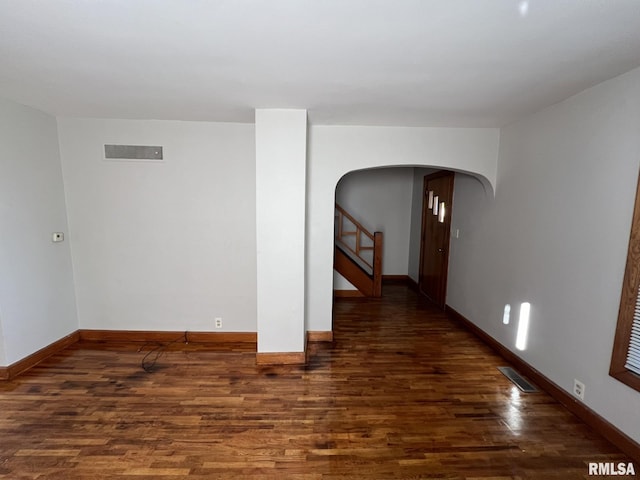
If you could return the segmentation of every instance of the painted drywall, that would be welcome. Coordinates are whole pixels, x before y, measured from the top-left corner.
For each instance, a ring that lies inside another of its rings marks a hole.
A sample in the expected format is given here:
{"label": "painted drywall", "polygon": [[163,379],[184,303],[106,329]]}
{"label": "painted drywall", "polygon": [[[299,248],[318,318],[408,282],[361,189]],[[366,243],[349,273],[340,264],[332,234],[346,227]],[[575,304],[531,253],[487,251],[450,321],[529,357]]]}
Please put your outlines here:
{"label": "painted drywall", "polygon": [[[609,376],[608,372],[622,284],[640,159],[640,68],[601,84],[503,129],[501,136],[496,196],[486,195],[480,183],[468,176],[456,179],[453,220],[453,228],[460,228],[460,238],[452,242],[447,303],[564,389],[571,392],[575,378],[586,384],[584,403],[634,439],[640,442],[640,394]],[[521,302],[531,302],[531,314],[528,343],[524,352],[514,348]],[[511,321],[509,325],[502,324],[505,303],[511,305]]]}
{"label": "painted drywall", "polygon": [[[254,125],[194,122],[58,118],[61,153],[66,190],[80,328],[99,329],[225,331],[256,331],[255,143]],[[140,161],[108,161],[104,159],[104,144],[164,146],[164,160],[160,162]],[[215,317],[223,317],[223,329],[215,330]]]}
{"label": "painted drywall", "polygon": [[255,137],[256,159],[256,186],[257,278],[258,352],[302,352],[305,348],[304,312],[305,298],[304,279],[305,275],[306,167],[307,129],[306,110],[257,109],[256,114]]}
{"label": "painted drywall", "polygon": [[1,305],[0,303],[0,366],[5,366],[7,365],[5,349],[4,342],[4,337],[2,325],[2,317],[3,319]]}
{"label": "painted drywall", "polygon": [[489,188],[494,184],[498,153],[499,129],[371,127],[355,126],[311,126],[309,130],[307,189],[306,326],[308,330],[324,331],[332,329],[333,245],[334,210],[335,188],[341,177],[351,171],[376,167],[395,166],[433,166],[474,173],[479,175]]}
{"label": "painted drywall", "polygon": [[350,282],[340,274],[334,270],[333,275],[333,290],[357,290],[357,288]]}
{"label": "painted drywall", "polygon": [[[42,112],[0,98],[0,224],[2,228],[0,239],[0,316],[3,345],[2,365],[9,365],[78,329],[64,193],[55,118]],[[52,243],[52,232],[65,232],[65,242]]]}
{"label": "painted drywall", "polygon": [[424,177],[427,175],[435,172],[435,169],[414,168],[412,181],[411,212],[408,265],[408,276],[417,283],[419,280],[421,239],[422,229],[422,217],[423,199]]}

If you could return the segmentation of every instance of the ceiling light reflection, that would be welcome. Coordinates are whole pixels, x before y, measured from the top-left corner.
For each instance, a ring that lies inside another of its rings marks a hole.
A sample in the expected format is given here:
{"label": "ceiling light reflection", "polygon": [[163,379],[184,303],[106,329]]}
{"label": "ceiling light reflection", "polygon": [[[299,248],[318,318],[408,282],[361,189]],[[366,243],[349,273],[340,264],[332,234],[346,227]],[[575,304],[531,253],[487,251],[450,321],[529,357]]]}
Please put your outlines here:
{"label": "ceiling light reflection", "polygon": [[526,17],[528,13],[529,9],[529,4],[528,0],[521,0],[518,6],[518,10],[521,17]]}

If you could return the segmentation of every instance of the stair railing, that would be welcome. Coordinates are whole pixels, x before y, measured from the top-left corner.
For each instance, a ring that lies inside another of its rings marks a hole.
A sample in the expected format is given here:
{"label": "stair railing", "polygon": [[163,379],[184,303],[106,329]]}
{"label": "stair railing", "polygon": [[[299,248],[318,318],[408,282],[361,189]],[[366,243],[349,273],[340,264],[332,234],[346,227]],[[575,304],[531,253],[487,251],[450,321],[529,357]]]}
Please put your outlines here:
{"label": "stair railing", "polygon": [[[383,236],[382,232],[377,232],[371,233],[364,227],[351,215],[339,205],[335,205],[336,226],[335,239],[340,248],[349,252],[356,257],[358,261],[365,265],[370,271],[369,273],[373,280],[373,297],[381,297],[382,261],[382,254]],[[350,243],[347,239],[354,236],[354,242]],[[364,252],[372,252],[371,257],[364,255]]]}

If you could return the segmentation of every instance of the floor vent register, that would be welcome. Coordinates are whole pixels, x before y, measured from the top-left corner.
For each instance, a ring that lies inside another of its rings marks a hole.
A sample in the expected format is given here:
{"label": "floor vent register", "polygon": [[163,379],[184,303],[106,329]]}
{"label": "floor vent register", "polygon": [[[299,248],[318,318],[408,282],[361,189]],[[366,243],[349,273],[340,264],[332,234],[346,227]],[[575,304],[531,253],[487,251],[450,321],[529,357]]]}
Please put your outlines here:
{"label": "floor vent register", "polygon": [[497,367],[500,372],[502,373],[518,387],[522,392],[529,393],[537,392],[538,390],[535,386],[530,383],[511,367]]}

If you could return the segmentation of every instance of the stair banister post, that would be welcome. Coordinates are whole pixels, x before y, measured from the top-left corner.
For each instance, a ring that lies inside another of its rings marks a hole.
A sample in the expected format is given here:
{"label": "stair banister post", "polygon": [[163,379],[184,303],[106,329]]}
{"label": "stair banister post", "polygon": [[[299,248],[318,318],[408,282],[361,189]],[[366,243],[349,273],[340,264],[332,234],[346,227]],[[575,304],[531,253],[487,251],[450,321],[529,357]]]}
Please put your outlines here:
{"label": "stair banister post", "polygon": [[373,267],[373,297],[382,297],[382,263],[383,241],[383,232],[374,232],[374,244]]}

